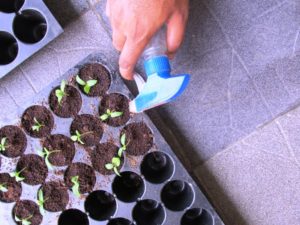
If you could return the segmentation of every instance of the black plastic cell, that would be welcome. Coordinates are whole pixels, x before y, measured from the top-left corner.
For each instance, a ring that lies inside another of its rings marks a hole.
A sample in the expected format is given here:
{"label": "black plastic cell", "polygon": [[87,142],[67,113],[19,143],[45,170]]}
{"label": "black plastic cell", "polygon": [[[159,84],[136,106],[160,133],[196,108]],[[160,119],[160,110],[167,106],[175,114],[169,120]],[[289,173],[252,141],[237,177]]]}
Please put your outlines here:
{"label": "black plastic cell", "polygon": [[181,220],[181,225],[213,225],[213,218],[209,212],[207,210],[198,208],[194,208],[186,211]]}
{"label": "black plastic cell", "polygon": [[107,224],[108,225],[134,225],[130,220],[123,218],[113,218],[115,219],[111,219]]}
{"label": "black plastic cell", "polygon": [[6,65],[10,63],[17,57],[18,53],[18,44],[16,39],[10,34],[6,32],[1,31],[0,34],[0,65]]}
{"label": "black plastic cell", "polygon": [[174,171],[174,166],[173,162],[169,156],[162,152],[157,151],[149,153],[148,153],[144,158],[141,165],[141,172],[144,176],[146,180],[152,183],[162,183],[171,178],[172,175]]}
{"label": "black plastic cell", "polygon": [[39,42],[46,35],[47,29],[47,23],[45,19],[41,13],[35,10],[25,10],[18,14],[16,15],[13,22],[13,29],[14,33],[19,40],[25,43],[27,43],[31,44]]}
{"label": "black plastic cell", "polygon": [[164,221],[166,216],[165,211],[162,205],[156,201],[154,200],[149,199],[145,199],[138,202],[135,206],[132,213],[132,216],[137,225],[159,225],[163,224]]}
{"label": "black plastic cell", "polygon": [[116,176],[112,184],[112,188],[118,199],[124,202],[133,202],[139,199],[143,194],[145,190],[145,185],[143,180],[142,177],[137,174],[133,172],[127,171],[121,173],[121,176]]}
{"label": "black plastic cell", "polygon": [[23,5],[25,1],[26,0],[0,0],[0,12],[9,13],[15,13],[19,11]]}
{"label": "black plastic cell", "polygon": [[113,195],[108,192],[102,190],[98,190],[91,193],[87,198],[84,205],[86,211],[91,218],[95,220],[102,221],[110,219],[110,217],[114,215],[116,211],[117,205],[116,206],[116,201]]}
{"label": "black plastic cell", "polygon": [[63,211],[58,220],[58,225],[89,225],[89,223],[88,216],[84,213],[81,211],[77,209],[70,209]]}
{"label": "black plastic cell", "polygon": [[193,202],[194,197],[194,193],[192,187],[187,183],[183,181],[179,180],[175,180],[168,182],[163,188],[161,194],[161,199],[165,206],[169,209],[175,211],[180,211],[185,209],[190,206]]}

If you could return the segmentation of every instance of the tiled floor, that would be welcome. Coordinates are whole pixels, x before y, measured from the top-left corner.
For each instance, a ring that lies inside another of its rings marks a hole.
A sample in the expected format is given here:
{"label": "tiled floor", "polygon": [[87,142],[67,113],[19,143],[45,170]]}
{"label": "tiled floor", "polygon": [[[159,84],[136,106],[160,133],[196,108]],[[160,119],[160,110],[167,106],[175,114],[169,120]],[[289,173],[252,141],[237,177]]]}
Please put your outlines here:
{"label": "tiled floor", "polygon": [[[186,93],[177,101],[157,111],[170,129],[160,127],[169,140],[173,134],[183,148],[176,148],[190,171],[198,177],[203,187],[227,224],[234,225],[252,224],[257,225],[285,224],[294,225],[300,224],[299,208],[300,192],[300,157],[300,34],[300,0],[257,0],[253,1],[239,0],[191,0],[191,12],[185,41],[173,64],[174,72],[188,72],[192,74],[192,81]],[[94,51],[102,51],[116,67],[118,56],[111,45],[109,24],[104,14],[105,0],[55,1],[45,0],[65,29],[65,33],[48,46],[0,81],[0,104],[7,106],[1,110],[1,117],[11,116],[16,108],[25,98],[29,98],[62,74],[73,65]]]}

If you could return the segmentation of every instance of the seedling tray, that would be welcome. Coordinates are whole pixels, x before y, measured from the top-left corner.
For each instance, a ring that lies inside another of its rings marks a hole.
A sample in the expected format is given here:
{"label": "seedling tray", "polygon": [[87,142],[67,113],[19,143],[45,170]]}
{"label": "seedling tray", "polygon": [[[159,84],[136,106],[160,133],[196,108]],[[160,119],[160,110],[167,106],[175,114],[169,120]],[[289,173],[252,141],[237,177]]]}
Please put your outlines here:
{"label": "seedling tray", "polygon": [[[103,135],[99,143],[112,143],[119,147],[124,127],[129,127],[133,124],[143,123],[151,132],[153,145],[144,155],[136,156],[137,152],[129,150],[130,140],[134,143],[134,139],[129,140],[128,146],[121,159],[123,165],[119,167],[120,177],[114,174],[103,175],[94,170],[96,176],[95,185],[92,185],[93,181],[88,184],[93,187],[86,194],[82,194],[80,198],[76,197],[69,187],[67,191],[69,200],[64,210],[59,212],[53,212],[45,211],[41,224],[58,225],[91,225],[118,224],[157,225],[161,224],[170,225],[180,224],[185,225],[203,224],[210,225],[219,225],[224,224],[212,206],[177,158],[170,147],[163,138],[146,114],[131,115],[125,125],[114,127],[102,122],[99,118],[99,109],[103,97],[90,97],[82,93],[75,80],[75,76],[80,73],[81,69],[91,64],[101,64],[109,71],[111,82],[110,86],[106,94],[118,93],[130,99],[134,98],[121,79],[117,71],[101,53],[91,55],[77,65],[56,81],[42,91],[29,101],[23,104],[15,115],[1,115],[0,124],[2,128],[7,125],[16,125],[24,131],[24,126],[20,118],[24,115],[24,111],[33,105],[45,106],[52,113],[54,127],[50,134],[60,134],[70,137],[70,128],[74,118],[62,118],[55,115],[48,104],[50,93],[65,80],[67,84],[76,88],[82,97],[82,106],[78,115],[87,114],[96,116],[99,120],[103,129]],[[90,166],[84,170],[88,176],[94,172],[89,172],[89,167],[94,169],[92,161],[97,162],[97,158],[94,154],[95,146],[88,147],[75,143],[75,154],[72,163],[84,163]],[[16,202],[8,203],[0,202],[0,218],[1,224],[15,224],[13,210]],[[25,181],[21,181],[22,191],[19,200],[30,200],[36,203],[38,199],[38,191],[41,185],[28,185]],[[42,149],[42,142],[45,146],[45,138],[33,138],[26,133],[27,146],[21,157],[30,154],[37,154],[37,150]],[[9,173],[15,171],[18,163],[20,163],[20,157],[10,158],[1,154],[1,166],[0,173]],[[68,166],[60,166],[48,171],[48,175],[45,182],[61,180],[64,186],[64,176]],[[143,140],[139,148],[143,148]],[[41,169],[39,176],[44,173]],[[150,138],[146,134],[145,138]],[[103,154],[100,158],[105,158]]]}
{"label": "seedling tray", "polygon": [[50,42],[63,32],[61,27],[46,6],[43,1],[31,0],[1,0],[0,5],[0,78],[5,75],[21,63]]}

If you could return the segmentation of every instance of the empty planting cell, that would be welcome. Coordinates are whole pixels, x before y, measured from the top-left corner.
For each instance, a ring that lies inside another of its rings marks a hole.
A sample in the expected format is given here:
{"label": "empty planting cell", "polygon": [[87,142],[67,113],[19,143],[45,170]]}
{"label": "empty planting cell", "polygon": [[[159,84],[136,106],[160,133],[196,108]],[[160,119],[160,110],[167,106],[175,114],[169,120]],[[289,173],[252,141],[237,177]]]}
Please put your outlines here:
{"label": "empty planting cell", "polygon": [[58,220],[58,225],[89,225],[89,223],[88,216],[83,212],[77,209],[69,209],[65,211],[60,215],[60,216]]}
{"label": "empty planting cell", "polygon": [[16,12],[15,13],[19,11],[23,5],[25,1],[26,0],[1,0],[0,3],[0,11],[6,13],[12,13]]}
{"label": "empty planting cell", "polygon": [[165,211],[162,205],[158,202],[154,200],[148,199],[144,199],[146,200],[139,201],[135,206],[132,213],[132,216],[135,221],[137,225],[159,225],[163,224],[166,214],[165,216]]}
{"label": "empty planting cell", "polygon": [[174,166],[173,162],[169,156],[162,152],[156,151],[154,152],[148,153],[144,158],[141,164],[141,172],[144,176],[146,180],[152,183],[162,183],[169,179],[170,179],[173,174],[174,170]]}
{"label": "empty planting cell", "polygon": [[46,35],[47,29],[47,24],[46,20],[43,15],[39,12],[35,10],[25,10],[15,16],[13,23],[13,30],[16,37],[22,42],[31,44],[39,42]]}
{"label": "empty planting cell", "polygon": [[207,210],[198,208],[194,208],[187,210],[184,214],[181,220],[181,225],[214,225],[213,218],[209,212]]}
{"label": "empty planting cell", "polygon": [[185,209],[190,206],[193,202],[194,198],[194,193],[192,187],[186,182],[179,180],[175,180],[168,182],[163,188],[161,194],[161,199],[165,206],[169,209],[175,211],[180,211]]}
{"label": "empty planting cell", "polygon": [[10,34],[8,32],[0,31],[0,65],[6,65],[14,61],[18,54],[18,44],[16,39]]}
{"label": "empty planting cell", "polygon": [[111,219],[107,224],[108,225],[134,225],[131,221],[125,218],[113,218],[115,219]]}
{"label": "empty planting cell", "polygon": [[114,196],[110,193],[102,190],[98,190],[91,193],[87,198],[84,205],[86,211],[91,218],[95,220],[102,221],[107,220],[115,214],[117,206],[116,203]]}
{"label": "empty planting cell", "polygon": [[143,194],[145,190],[145,185],[143,180],[142,177],[137,174],[133,172],[127,171],[120,173],[121,176],[116,176],[112,184],[112,188],[114,193],[116,194],[117,198],[124,202],[133,202],[139,199]]}

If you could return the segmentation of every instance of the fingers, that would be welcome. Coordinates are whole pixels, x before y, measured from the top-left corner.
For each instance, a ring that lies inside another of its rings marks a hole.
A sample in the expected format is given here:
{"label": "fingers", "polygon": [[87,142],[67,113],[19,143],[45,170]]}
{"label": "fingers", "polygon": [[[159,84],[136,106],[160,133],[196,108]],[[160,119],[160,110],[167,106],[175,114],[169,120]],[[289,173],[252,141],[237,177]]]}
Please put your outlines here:
{"label": "fingers", "polygon": [[121,53],[119,61],[120,72],[123,78],[130,80],[134,79],[133,78],[133,72],[136,64],[139,58],[150,39],[151,38],[144,38],[139,41],[135,41],[135,40],[131,38],[127,38],[127,39]]}
{"label": "fingers", "polygon": [[126,39],[125,35],[117,29],[114,29],[113,32],[113,45],[118,51],[122,51],[123,48],[125,43]]}
{"label": "fingers", "polygon": [[173,58],[176,52],[180,46],[183,40],[185,31],[186,22],[187,20],[184,15],[183,15],[179,13],[174,13],[170,18],[167,23],[167,46],[168,54],[170,58]]}

